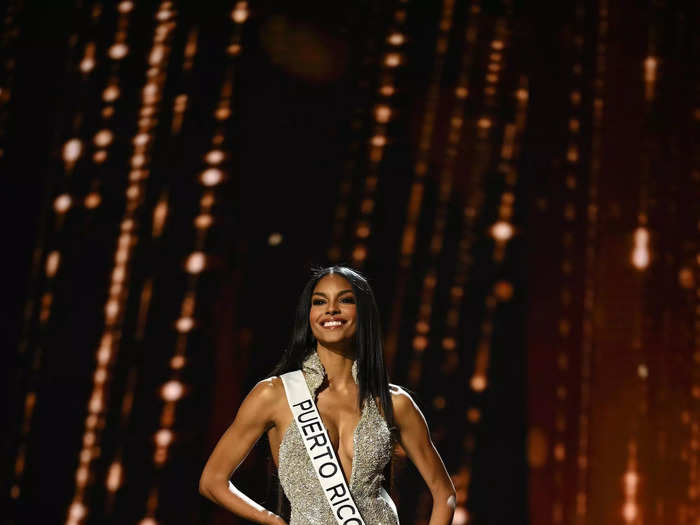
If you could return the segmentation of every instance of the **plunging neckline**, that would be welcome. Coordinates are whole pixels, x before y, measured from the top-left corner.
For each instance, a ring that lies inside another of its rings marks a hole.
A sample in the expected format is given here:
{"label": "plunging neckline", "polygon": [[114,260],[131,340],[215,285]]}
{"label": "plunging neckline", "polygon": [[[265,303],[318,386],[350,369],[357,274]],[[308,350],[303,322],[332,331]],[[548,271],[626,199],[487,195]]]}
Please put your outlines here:
{"label": "plunging neckline", "polygon": [[[352,433],[352,444],[353,456],[351,459],[351,468],[349,478],[344,479],[351,489],[355,470],[355,461],[357,454],[357,433],[364,418],[367,408],[367,401],[366,401],[361,411],[360,417]],[[283,435],[278,448],[278,469],[279,467],[279,459],[282,446],[293,427],[298,428],[294,418],[287,427]],[[342,467],[338,452],[334,448],[334,453],[342,469]],[[338,439],[338,451],[341,446],[341,439],[339,434]],[[325,422],[323,423],[324,428],[327,434],[328,432]],[[322,422],[324,421],[319,410]],[[330,438],[330,434],[328,434],[329,440]],[[345,476],[345,472],[343,472],[344,478]]]}
{"label": "plunging neckline", "polygon": [[[315,404],[318,394],[318,390],[328,376],[316,349],[314,349],[304,358],[301,369],[310,392]],[[357,432],[368,408],[366,399],[361,409],[360,417],[352,433],[352,444],[353,456],[351,460],[351,470],[350,475],[346,479],[346,483],[351,487],[355,470],[355,459],[357,455]],[[359,369],[358,361],[354,359],[351,369],[351,374],[355,382],[359,387],[358,375]],[[297,426],[293,418],[290,424],[286,429],[280,442],[280,448],[290,430],[291,425]],[[334,450],[335,455],[340,465],[339,453]],[[341,440],[339,434],[338,451],[339,451],[341,446]],[[324,429],[328,432],[325,423],[323,423]],[[278,461],[279,459],[279,449],[278,451]],[[345,479],[344,471],[343,475]]]}

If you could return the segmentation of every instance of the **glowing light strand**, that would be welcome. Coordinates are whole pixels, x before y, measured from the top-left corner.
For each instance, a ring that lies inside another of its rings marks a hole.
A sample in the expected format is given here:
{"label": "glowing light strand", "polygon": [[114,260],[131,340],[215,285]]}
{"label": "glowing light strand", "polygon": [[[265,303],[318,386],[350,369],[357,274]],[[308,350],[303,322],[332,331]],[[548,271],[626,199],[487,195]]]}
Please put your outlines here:
{"label": "glowing light strand", "polygon": [[[449,304],[442,345],[444,351],[443,373],[455,369],[459,362],[459,355],[454,350],[457,346],[462,304],[469,272],[473,259],[471,251],[477,237],[476,222],[482,213],[485,198],[484,189],[484,178],[491,162],[492,146],[492,135],[497,128],[495,118],[499,112],[497,94],[500,83],[498,75],[487,80],[484,86],[483,103],[485,111],[474,120],[475,131],[473,149],[470,155],[471,172],[466,192],[467,197],[464,205],[460,238],[457,245],[456,264],[450,287]],[[472,475],[471,459],[476,443],[475,433],[469,427],[462,441],[466,452],[454,478],[458,506],[455,512],[461,523],[468,523],[470,516],[467,503]],[[476,350],[474,373],[469,381],[470,388],[478,393],[487,387],[487,374],[488,362],[484,359],[487,341],[482,338]],[[496,61],[501,65],[506,47],[507,27],[504,18],[496,21],[489,52],[490,63]],[[501,148],[501,157],[515,154],[515,135],[504,133],[504,142]],[[522,93],[520,89],[515,92],[517,108],[515,120],[525,126],[523,113],[528,97],[517,96]],[[476,426],[481,419],[481,410],[475,406],[467,407],[465,415],[470,425]],[[503,293],[495,287],[486,299],[488,306],[496,301],[495,292]],[[482,334],[490,334],[489,321],[482,324]]]}
{"label": "glowing light strand", "polygon": [[[435,56],[433,60],[433,68],[425,99],[425,105],[413,171],[414,177],[409,194],[405,224],[402,235],[399,257],[399,264],[391,316],[385,344],[385,359],[390,370],[393,365],[397,349],[404,300],[414,251],[418,220],[420,215],[424,189],[424,179],[429,167],[429,158],[432,148],[436,117],[441,95],[440,84],[448,47],[454,9],[454,0],[443,0],[435,46]],[[458,97],[466,99],[467,91],[459,91]]]}
{"label": "glowing light strand", "polygon": [[[429,267],[423,279],[418,316],[415,324],[408,373],[408,382],[412,388],[416,388],[421,377],[424,352],[429,345],[433,304],[437,284],[439,259],[442,252],[447,221],[448,206],[452,197],[452,188],[455,166],[463,133],[466,101],[469,90],[469,72],[473,62],[477,32],[478,4],[474,3],[471,10],[472,15],[466,26],[457,85],[453,93],[454,98],[448,122],[447,146],[444,156],[445,160],[439,175],[438,199],[431,239],[428,246],[429,256]],[[451,25],[451,10],[445,12],[440,24],[441,30],[448,30]],[[436,47],[447,52],[447,45],[442,41]],[[436,405],[438,409],[443,405],[439,397]],[[441,37],[446,41],[449,35],[446,31]]]}
{"label": "glowing light strand", "polygon": [[[72,120],[70,138],[66,140],[57,135],[55,140],[64,140],[62,149],[63,177],[55,186],[64,189],[54,190],[51,183],[47,185],[52,206],[44,212],[54,211],[54,233],[61,231],[67,213],[73,208],[75,199],[68,190],[68,185],[73,175],[77,161],[83,156],[84,140],[78,137],[83,120],[83,108],[79,107],[78,111]],[[36,340],[41,340],[50,320],[53,306],[53,284],[61,269],[63,256],[59,247],[45,248],[52,238],[45,226],[46,221],[42,218],[40,231],[34,254],[31,281],[36,283],[42,270],[47,279],[43,282],[44,290],[39,292],[38,332],[39,336]],[[27,449],[26,442],[31,428],[37,400],[37,379],[43,358],[44,348],[42,344],[38,344],[32,357],[28,356],[27,389],[24,400],[22,417],[10,491],[10,497],[15,500],[20,498],[21,491],[20,486],[25,466]],[[23,334],[20,339],[20,355],[25,355],[29,346],[29,332],[34,315],[34,293],[30,291],[25,309]],[[85,57],[79,60],[77,55],[73,52],[69,54],[66,66],[66,78],[72,80],[74,70],[82,73],[77,80],[80,84],[85,84],[90,80],[85,69]],[[102,7],[99,3],[92,6],[90,16],[90,26],[96,26],[102,14]],[[70,49],[77,47],[78,35],[74,32],[69,39]],[[90,50],[94,68],[94,42],[88,42],[85,47]],[[13,15],[5,21],[12,21]],[[77,94],[81,89],[74,89]]]}
{"label": "glowing light strand", "polygon": [[[158,113],[167,71],[169,41],[176,24],[174,20],[175,14],[172,2],[162,0],[155,14],[155,25],[152,50],[161,45],[164,52],[163,59],[149,69],[141,93],[138,127],[129,161],[131,169],[126,190],[126,205],[120,226],[120,232],[110,282],[109,295],[104,307],[105,325],[96,354],[96,368],[93,378],[93,385],[90,397],[76,476],[75,492],[67,510],[66,525],[77,525],[86,519],[90,510],[87,491],[94,478],[91,474],[93,460],[99,455],[101,434],[104,430],[104,417],[108,404],[112,367],[117,358],[123,326],[123,314],[129,290],[128,283],[132,253],[138,241],[138,217],[149,172],[152,131],[156,121],[154,117]],[[124,56],[125,49],[119,47],[116,56]],[[117,488],[121,479],[119,475],[112,486]],[[137,139],[143,135],[149,140],[141,141]]]}
{"label": "glowing light strand", "polygon": [[[124,487],[124,445],[127,440],[118,438],[115,451],[106,473],[105,484],[106,492],[104,516],[110,516],[116,508],[117,492]],[[113,431],[119,436],[126,436],[129,430],[131,416],[136,393],[137,379],[141,363],[137,362],[130,366],[121,405],[119,429]],[[141,287],[135,332],[133,336],[134,343],[139,344],[143,341],[150,307],[153,297],[153,276],[147,276]],[[152,230],[151,235],[155,239],[162,235],[168,213],[169,186],[167,182],[161,190],[160,196],[153,209]],[[171,127],[171,139],[168,144],[171,149],[176,147],[174,139],[180,134],[182,123],[187,106],[188,94],[182,91],[173,97]],[[182,68],[183,73],[182,82],[188,86],[191,81],[190,74],[197,48],[198,29],[196,26],[190,29],[184,48]],[[162,59],[164,52],[155,53],[151,52],[151,66],[155,57]],[[180,395],[184,395],[184,389],[180,389]]]}
{"label": "glowing light strand", "polygon": [[15,0],[7,3],[0,33],[0,67],[3,73],[0,77],[0,162],[4,157],[5,141],[7,129],[8,108],[13,95],[13,91],[15,74],[15,59],[11,54],[13,46],[17,40],[20,33],[19,25],[17,23],[18,14],[22,6],[22,1]]}
{"label": "glowing light strand", "polygon": [[[192,250],[183,265],[186,276],[186,287],[181,303],[179,317],[175,321],[176,339],[173,355],[169,361],[170,375],[159,388],[160,397],[163,403],[159,420],[160,426],[153,435],[154,450],[153,457],[154,466],[160,471],[168,461],[170,447],[176,442],[178,436],[174,428],[176,408],[177,404],[190,389],[183,379],[183,371],[187,363],[186,353],[188,337],[197,325],[195,314],[197,287],[201,273],[207,269],[208,258],[205,250],[207,236],[213,224],[212,208],[216,200],[217,190],[226,182],[225,161],[231,157],[222,148],[225,143],[227,126],[232,116],[234,69],[237,57],[242,53],[242,29],[250,14],[247,2],[237,1],[231,12],[231,18],[233,22],[232,37],[227,47],[228,63],[218,100],[213,116],[215,123],[210,149],[203,156],[205,166],[197,177],[202,189],[199,201],[199,210],[194,220],[196,229]],[[156,477],[149,490],[145,513],[139,523],[143,525],[154,525],[158,523],[156,516],[159,502],[160,488]]]}
{"label": "glowing light strand", "polygon": [[[366,241],[372,233],[371,225],[375,204],[375,195],[379,179],[379,170],[388,142],[388,125],[393,113],[392,99],[396,91],[395,83],[397,70],[405,62],[405,58],[401,51],[405,39],[403,29],[406,18],[406,9],[402,6],[408,0],[400,0],[393,17],[394,21],[389,30],[380,68],[379,77],[380,86],[378,99],[373,111],[373,117],[374,121],[368,146],[368,166],[361,197],[357,221],[353,235],[354,243],[350,256],[353,264],[358,267],[362,267],[368,255]],[[392,34],[397,37],[392,39]]]}
{"label": "glowing light strand", "polygon": [[593,326],[593,315],[595,303],[595,267],[597,259],[598,217],[599,204],[598,187],[601,159],[603,115],[604,111],[604,84],[607,56],[608,8],[607,0],[601,0],[598,10],[598,29],[596,37],[596,55],[594,79],[591,155],[588,190],[583,309],[580,360],[581,365],[580,388],[580,403],[578,421],[577,464],[576,475],[576,505],[574,522],[578,525],[586,525],[588,518],[588,479],[589,455],[592,365],[594,339]]}
{"label": "glowing light strand", "polygon": [[[366,108],[364,104],[358,104],[355,108],[351,124],[353,131],[351,142],[348,148],[349,154],[343,166],[343,172],[338,186],[339,190],[338,201],[334,213],[332,232],[332,239],[327,253],[330,261],[337,264],[343,255],[342,246],[346,236],[346,231],[349,220],[349,211],[353,185],[355,181],[358,164],[359,151],[364,140],[360,138],[364,132],[363,125]],[[363,101],[369,88],[370,67],[366,66],[372,62],[372,45],[366,45],[365,54],[361,62],[364,66],[358,76],[357,82]],[[403,33],[391,33],[387,41],[394,35],[401,35],[400,42],[395,39],[393,45],[402,45],[404,40]],[[378,3],[371,3],[370,8],[377,12],[382,5]],[[371,21],[379,17],[376,12],[370,14],[368,18]],[[390,117],[391,108],[384,106],[383,112],[388,109]],[[362,233],[369,233],[369,229],[363,228]],[[372,34],[372,25],[366,30]]]}
{"label": "glowing light strand", "polygon": [[571,339],[573,320],[572,305],[576,259],[575,247],[580,243],[575,242],[575,236],[578,229],[575,221],[580,220],[581,212],[576,208],[581,199],[576,193],[582,186],[581,182],[583,169],[580,159],[582,147],[581,138],[583,75],[584,21],[584,7],[581,1],[575,4],[575,32],[573,36],[574,52],[570,86],[568,125],[568,136],[562,182],[564,198],[563,211],[562,261],[560,267],[561,287],[559,297],[559,318],[556,325],[557,348],[555,376],[554,402],[553,447],[552,454],[554,465],[552,470],[553,482],[552,523],[561,524],[569,513],[566,507],[566,465],[571,456],[568,449],[567,434],[569,426],[568,415],[571,411],[571,396],[568,390],[572,347],[574,343]]}

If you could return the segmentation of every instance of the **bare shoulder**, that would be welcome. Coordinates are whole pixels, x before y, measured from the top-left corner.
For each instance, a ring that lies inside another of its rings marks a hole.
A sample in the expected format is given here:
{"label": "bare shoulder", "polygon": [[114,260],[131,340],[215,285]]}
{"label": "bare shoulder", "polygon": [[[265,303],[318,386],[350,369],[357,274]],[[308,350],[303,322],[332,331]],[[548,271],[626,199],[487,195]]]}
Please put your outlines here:
{"label": "bare shoulder", "polygon": [[284,388],[281,378],[278,376],[271,376],[273,377],[266,378],[256,383],[249,394],[249,396],[254,397],[257,401],[269,403],[278,401],[283,398]]}
{"label": "bare shoulder", "polygon": [[392,406],[394,410],[394,414],[398,421],[406,417],[416,413],[420,414],[420,411],[409,393],[399,385],[389,383],[389,388],[392,400]]}

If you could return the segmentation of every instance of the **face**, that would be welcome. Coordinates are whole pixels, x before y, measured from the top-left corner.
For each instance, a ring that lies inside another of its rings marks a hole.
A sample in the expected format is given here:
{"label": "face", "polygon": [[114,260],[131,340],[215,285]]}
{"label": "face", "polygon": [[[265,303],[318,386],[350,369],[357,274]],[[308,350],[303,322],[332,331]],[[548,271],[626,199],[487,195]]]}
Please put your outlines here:
{"label": "face", "polygon": [[327,274],[317,282],[312,294],[309,315],[309,320],[312,332],[320,344],[333,346],[342,345],[349,345],[356,330],[356,299],[350,283],[343,276],[336,274]]}

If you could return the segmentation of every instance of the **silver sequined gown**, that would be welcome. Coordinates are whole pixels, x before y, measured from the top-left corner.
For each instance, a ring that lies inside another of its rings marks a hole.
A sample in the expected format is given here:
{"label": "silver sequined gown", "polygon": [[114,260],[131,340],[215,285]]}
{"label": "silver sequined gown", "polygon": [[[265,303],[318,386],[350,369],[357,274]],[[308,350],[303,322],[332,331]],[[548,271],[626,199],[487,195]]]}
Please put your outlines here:
{"label": "silver sequined gown", "polygon": [[[382,471],[390,459],[394,444],[387,425],[378,409],[374,399],[371,395],[362,410],[361,416],[353,435],[353,447],[354,455],[350,480],[348,486],[366,524],[371,525],[398,525],[399,521],[395,505],[381,485],[384,478]],[[337,523],[314,471],[296,424],[292,421],[281,440],[278,459],[278,474],[284,492],[291,504],[291,516],[289,525],[333,525]],[[304,361],[302,371],[311,392],[315,395],[325,376],[325,370],[315,350]],[[352,367],[353,377],[357,383],[357,360]]]}

